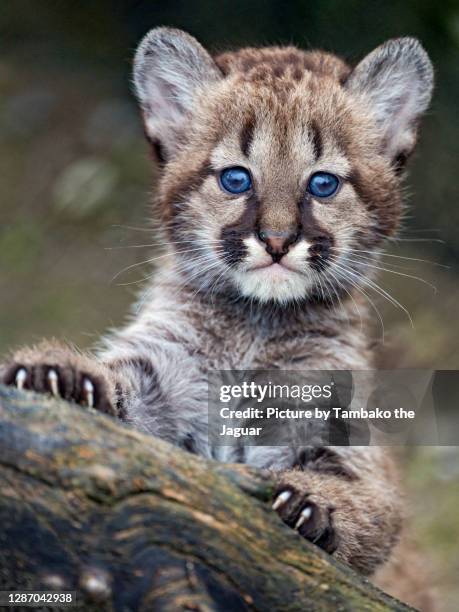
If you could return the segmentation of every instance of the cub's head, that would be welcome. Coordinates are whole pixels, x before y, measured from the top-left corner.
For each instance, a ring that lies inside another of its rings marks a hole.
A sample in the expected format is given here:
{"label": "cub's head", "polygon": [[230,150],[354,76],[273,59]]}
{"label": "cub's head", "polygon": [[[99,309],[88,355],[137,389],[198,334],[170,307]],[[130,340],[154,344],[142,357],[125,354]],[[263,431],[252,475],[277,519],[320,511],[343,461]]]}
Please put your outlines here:
{"label": "cub's head", "polygon": [[432,66],[422,46],[413,38],[391,40],[376,49],[352,69],[335,56],[319,52],[303,52],[293,47],[240,50],[213,58],[194,38],[178,30],[163,28],[152,30],[142,42],[135,57],[134,80],[148,138],[163,169],[159,195],[162,224],[176,255],[177,269],[198,289],[284,303],[294,300],[331,298],[360,284],[368,274],[368,259],[376,255],[384,240],[396,231],[401,209],[400,176],[404,163],[414,148],[418,121],[430,102],[433,80]]}

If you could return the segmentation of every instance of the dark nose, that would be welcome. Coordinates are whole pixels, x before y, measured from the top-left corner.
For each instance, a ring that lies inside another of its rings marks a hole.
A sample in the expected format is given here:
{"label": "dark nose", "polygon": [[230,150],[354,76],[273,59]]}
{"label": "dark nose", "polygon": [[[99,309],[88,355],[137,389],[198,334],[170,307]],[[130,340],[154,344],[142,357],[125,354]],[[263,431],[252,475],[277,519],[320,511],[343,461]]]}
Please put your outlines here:
{"label": "dark nose", "polygon": [[271,256],[274,262],[279,262],[284,255],[288,252],[290,245],[297,241],[299,233],[297,230],[285,231],[263,230],[258,231],[258,238],[266,244],[266,250]]}

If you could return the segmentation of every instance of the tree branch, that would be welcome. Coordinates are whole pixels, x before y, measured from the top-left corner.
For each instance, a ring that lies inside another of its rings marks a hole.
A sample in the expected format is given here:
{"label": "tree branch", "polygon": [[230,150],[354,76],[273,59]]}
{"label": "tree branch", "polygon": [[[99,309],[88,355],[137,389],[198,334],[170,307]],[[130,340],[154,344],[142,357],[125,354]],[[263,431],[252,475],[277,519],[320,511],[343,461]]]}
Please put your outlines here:
{"label": "tree branch", "polygon": [[286,527],[271,509],[272,481],[268,475],[244,466],[225,465],[201,459],[161,441],[135,431],[108,417],[44,397],[0,387],[0,590],[77,590],[78,605],[74,610],[101,612],[108,611],[247,610],[272,611],[367,610],[372,612],[410,609],[384,594]]}

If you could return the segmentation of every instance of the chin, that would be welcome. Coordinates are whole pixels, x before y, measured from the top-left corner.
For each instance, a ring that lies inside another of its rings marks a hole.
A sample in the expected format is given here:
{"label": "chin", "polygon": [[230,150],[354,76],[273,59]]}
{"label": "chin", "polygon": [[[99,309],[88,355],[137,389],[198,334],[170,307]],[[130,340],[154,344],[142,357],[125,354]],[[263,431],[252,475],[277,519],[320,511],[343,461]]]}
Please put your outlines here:
{"label": "chin", "polygon": [[255,299],[262,303],[275,302],[282,304],[286,304],[290,302],[305,299],[310,292],[313,285],[313,280],[308,275],[299,273],[288,269],[278,264],[274,264],[259,269],[239,271],[233,273],[240,294],[245,297]]}

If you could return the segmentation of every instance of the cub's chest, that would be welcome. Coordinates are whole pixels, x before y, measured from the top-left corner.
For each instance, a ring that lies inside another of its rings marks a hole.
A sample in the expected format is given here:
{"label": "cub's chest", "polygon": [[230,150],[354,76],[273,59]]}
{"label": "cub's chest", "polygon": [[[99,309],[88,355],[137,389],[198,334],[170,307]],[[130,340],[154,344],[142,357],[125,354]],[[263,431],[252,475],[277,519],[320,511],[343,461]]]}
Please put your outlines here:
{"label": "cub's chest", "polygon": [[203,343],[199,350],[202,366],[207,369],[226,370],[230,369],[237,370],[245,369],[254,370],[297,370],[355,369],[368,367],[368,357],[365,344],[359,334],[352,335],[331,333],[320,333],[316,330],[312,331],[305,329],[288,330],[275,334],[256,333],[256,329],[248,330],[234,326],[226,335],[207,334],[201,337]]}
{"label": "cub's chest", "polygon": [[300,363],[307,367],[303,362],[316,362],[323,350],[322,344],[327,342],[325,338],[319,341],[306,333],[298,332],[294,334],[282,333],[269,335],[261,333],[255,328],[249,329],[235,326],[227,330],[227,334],[217,333],[206,333],[201,336],[202,345],[198,348],[204,367],[212,369],[252,369],[256,370],[271,369],[298,369],[297,365]]}

